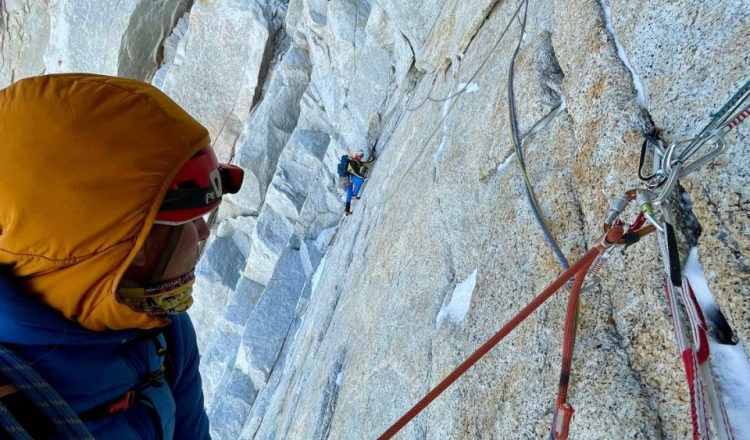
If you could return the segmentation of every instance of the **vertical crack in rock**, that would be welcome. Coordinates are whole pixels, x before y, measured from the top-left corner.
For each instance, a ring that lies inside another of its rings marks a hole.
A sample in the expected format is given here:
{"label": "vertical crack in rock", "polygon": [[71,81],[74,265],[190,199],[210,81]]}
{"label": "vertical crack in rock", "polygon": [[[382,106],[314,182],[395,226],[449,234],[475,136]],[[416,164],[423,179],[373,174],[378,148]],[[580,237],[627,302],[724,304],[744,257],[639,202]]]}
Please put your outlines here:
{"label": "vertical crack in rock", "polygon": [[[396,133],[404,116],[411,111],[410,108],[415,95],[415,91],[419,82],[424,75],[419,72],[415,65],[415,58],[412,56],[412,63],[408,71],[404,80],[405,86],[403,91],[393,106],[391,106],[391,110],[386,110],[385,114],[388,114],[386,121],[383,125],[380,136],[375,146],[379,152],[378,156],[382,155],[384,151],[386,151],[391,139]],[[408,95],[410,95],[404,103],[402,99]],[[414,56],[413,47],[409,46]]]}
{"label": "vertical crack in rock", "polygon": [[[345,98],[348,98],[350,90],[359,70],[359,64],[357,49],[358,49],[357,38],[357,28],[359,27],[360,15],[360,3],[358,0],[354,0],[355,16],[352,32],[352,49],[353,53],[352,57],[354,65],[354,69],[350,78],[349,83],[344,91]],[[367,25],[367,17],[368,19],[371,11],[367,11],[365,19],[365,28]],[[364,7],[368,7],[366,3]],[[365,31],[365,38],[367,38]]]}
{"label": "vertical crack in rock", "polygon": [[448,93],[442,104],[442,115],[440,133],[440,139],[437,147],[433,155],[433,182],[437,182],[437,167],[442,165],[443,159],[443,153],[445,148],[446,142],[450,137],[449,123],[448,118],[452,105],[453,100],[459,97],[456,91],[456,77],[458,68],[456,59],[452,57],[450,68],[451,72],[450,79],[448,83]]}
{"label": "vertical crack in rock", "polygon": [[181,17],[192,8],[192,0],[177,0],[160,4],[144,1],[138,2],[130,15],[128,23],[122,35],[120,43],[117,66],[118,75],[148,80],[152,77],[160,66],[164,57],[165,43],[177,25]]}
{"label": "vertical crack in rock", "polygon": [[[460,8],[457,1],[452,2],[452,11],[446,11],[446,6],[449,2],[445,0],[439,10],[439,14],[433,22],[431,28],[425,35],[422,45],[422,55],[421,59],[424,69],[429,71],[440,70],[448,62],[458,55],[466,52],[498,6],[509,2],[497,0],[488,4],[480,11],[470,18],[471,22],[462,34],[457,36],[454,28],[451,32],[452,35],[440,35],[441,39],[447,39],[452,40],[449,46],[439,47],[441,43],[431,44],[433,40],[432,35],[439,23],[441,31],[445,31],[448,20],[456,21],[456,14]],[[437,58],[447,53],[451,55]],[[440,54],[433,53],[440,50]],[[458,39],[453,38],[458,36]]]}
{"label": "vertical crack in rock", "polygon": [[647,111],[647,100],[645,90],[639,77],[629,60],[623,47],[620,43],[616,35],[611,8],[608,0],[599,0],[599,4],[602,9],[606,28],[612,39],[617,51],[618,55],[626,69],[628,70],[631,76],[634,89],[636,90],[637,97],[636,101],[638,105],[643,111]]}
{"label": "vertical crack in rock", "polygon": [[537,68],[538,82],[543,82],[543,86],[549,99],[554,103],[554,107],[543,117],[535,123],[532,126],[527,132],[522,135],[522,145],[531,140],[539,133],[550,125],[555,118],[567,110],[567,103],[564,95],[562,91],[562,83],[565,77],[556,55],[552,41],[550,32],[544,32],[542,38],[535,53],[535,65]]}
{"label": "vertical crack in rock", "polygon": [[[677,208],[676,212],[677,222],[685,242],[687,252],[692,248],[698,246],[698,240],[702,233],[702,227],[697,217],[693,211],[693,202],[688,192],[678,183],[672,198],[672,206]],[[729,231],[719,209],[711,199],[708,186],[702,184],[701,188],[707,204],[711,212],[716,216],[718,224],[718,240],[723,243],[733,256],[740,270],[746,273],[750,272],[750,267],[745,260],[737,240],[731,237]],[[713,309],[704,309],[703,312],[708,322],[710,334],[723,344],[736,344],[737,340],[732,328],[721,309],[717,307]]]}
{"label": "vertical crack in rock", "polygon": [[282,3],[277,3],[272,6],[263,7],[263,14],[269,26],[269,37],[266,41],[257,78],[257,85],[253,99],[253,106],[257,105],[267,88],[267,81],[271,72],[280,63],[283,58],[284,53],[288,50],[291,44],[291,39],[285,29],[284,22],[286,15],[288,4]]}
{"label": "vertical crack in rock", "polygon": [[[9,31],[9,14],[7,10],[7,6],[5,0],[0,0],[0,67],[4,66],[6,62],[5,57],[1,55],[5,52],[5,47],[6,35]],[[10,81],[13,83],[13,80]]]}
{"label": "vertical crack in rock", "polygon": [[718,224],[717,239],[726,246],[727,250],[731,253],[735,260],[739,269],[745,273],[750,273],[750,266],[743,255],[739,244],[731,235],[725,221],[722,216],[722,212],[715,202],[711,199],[710,190],[706,184],[701,185],[702,193],[705,198],[705,203],[714,215]]}
{"label": "vertical crack in rock", "polygon": [[450,0],[444,0],[442,4],[438,10],[439,12],[433,21],[427,33],[425,34],[424,39],[420,44],[424,47],[424,46],[429,40],[436,26],[439,21],[443,11]]}
{"label": "vertical crack in rock", "polygon": [[[257,79],[257,86],[256,86],[250,107],[251,109],[257,105],[266,89],[265,85],[270,73],[273,59],[275,54],[274,47],[277,52],[280,48],[281,44],[277,46],[275,41],[279,36],[280,29],[276,29],[273,33],[270,38],[266,40],[262,54]],[[232,112],[234,112],[235,104],[232,108]]]}
{"label": "vertical crack in rock", "polygon": [[[321,324],[321,329],[318,334],[317,342],[321,342],[325,337],[331,324],[337,308],[338,303],[341,297],[343,291],[343,287],[341,285],[337,285],[335,289],[335,297],[332,304],[327,313]],[[316,353],[318,348],[320,346],[316,347]]]}
{"label": "vertical crack in rock", "polygon": [[403,37],[409,47],[410,50],[412,55],[412,62],[410,68],[410,70],[414,69],[415,71],[415,63],[416,53],[412,44],[408,37],[402,32],[399,29],[399,34]]}
{"label": "vertical crack in rock", "polygon": [[332,419],[335,411],[343,373],[343,367],[346,357],[346,351],[344,350],[338,354],[338,358],[335,362],[328,377],[325,389],[323,391],[323,402],[321,406],[318,423],[313,438],[320,439],[327,439],[330,435]]}
{"label": "vertical crack in rock", "polygon": [[489,5],[483,18],[481,24],[474,29],[465,46],[460,52],[463,54],[467,52],[471,46],[475,39],[488,21],[490,17],[501,4],[505,4],[507,2],[499,0],[497,0],[490,5]]}
{"label": "vertical crack in rock", "polygon": [[[693,202],[689,195],[682,185],[678,182],[673,193],[671,206],[676,208],[676,213],[677,221],[680,226],[680,230],[684,236],[688,249],[698,245],[698,241],[702,233],[702,227],[697,217],[693,211]],[[707,192],[707,187],[703,189]]]}
{"label": "vertical crack in rock", "polygon": [[[627,349],[630,344],[629,338],[622,333],[615,318],[615,309],[612,290],[600,286],[590,293],[590,297],[601,305],[598,307],[608,315],[598,320],[593,333],[603,333],[605,341],[597,343],[597,349],[601,349],[603,344],[607,344],[606,339],[614,341],[615,347],[605,348],[613,352],[612,354],[620,357],[627,368],[638,387],[638,392],[651,410],[657,422],[651,427],[656,430],[658,440],[666,437],[663,430],[664,422],[658,408],[658,396],[652,393],[652,388],[642,376],[639,370],[634,366]],[[650,438],[647,434],[644,438]]]}
{"label": "vertical crack in rock", "polygon": [[586,234],[585,227],[587,224],[586,217],[582,207],[581,199],[581,195],[579,191],[577,186],[571,184],[571,194],[573,198],[573,202],[575,207],[575,213],[577,217],[581,230],[584,247],[584,249],[589,249],[588,235]]}

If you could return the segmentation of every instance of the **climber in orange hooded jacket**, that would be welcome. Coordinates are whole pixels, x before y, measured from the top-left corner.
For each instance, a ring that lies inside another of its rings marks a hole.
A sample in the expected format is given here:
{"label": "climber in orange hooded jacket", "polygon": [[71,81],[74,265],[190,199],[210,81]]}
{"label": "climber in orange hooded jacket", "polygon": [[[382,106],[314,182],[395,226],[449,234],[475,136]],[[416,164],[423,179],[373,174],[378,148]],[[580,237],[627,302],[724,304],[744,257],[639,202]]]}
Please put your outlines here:
{"label": "climber in orange hooded jacket", "polygon": [[[203,407],[194,329],[184,311],[192,304],[191,291],[200,242],[209,235],[202,216],[217,208],[224,193],[238,191],[242,181],[242,170],[232,165],[220,165],[210,147],[207,130],[158,89],[136,80],[84,74],[61,74],[24,79],[0,92],[0,313],[0,343],[30,363],[68,403],[97,438],[208,438],[208,421]],[[0,375],[0,404],[9,402],[11,411],[20,393]],[[41,435],[55,437],[54,429],[34,420],[23,428],[40,430]],[[165,358],[171,366],[165,375]]]}

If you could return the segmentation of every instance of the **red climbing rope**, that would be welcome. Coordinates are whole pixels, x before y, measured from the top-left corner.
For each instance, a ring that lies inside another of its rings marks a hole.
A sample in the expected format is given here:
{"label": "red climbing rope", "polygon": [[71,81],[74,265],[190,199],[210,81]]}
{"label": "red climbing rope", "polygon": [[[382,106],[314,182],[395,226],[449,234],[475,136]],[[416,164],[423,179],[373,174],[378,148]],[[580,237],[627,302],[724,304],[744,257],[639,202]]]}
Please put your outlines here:
{"label": "red climbing rope", "polygon": [[567,403],[567,395],[570,378],[571,368],[576,332],[579,299],[582,286],[589,268],[595,261],[591,260],[578,271],[575,275],[574,281],[569,298],[566,314],[563,341],[561,369],[556,404],[556,413],[553,418],[553,438],[557,440],[562,440],[567,439],[570,424],[573,414],[573,409],[571,405]]}
{"label": "red climbing rope", "polygon": [[485,355],[495,346],[555,293],[569,280],[575,276],[576,280],[574,287],[580,289],[587,270],[603,250],[619,242],[624,232],[622,225],[614,224],[598,244],[587,252],[575,263],[554,281],[541,293],[535,298],[463,362],[447,376],[380,436],[378,440],[390,439],[415,417],[454,382]]}

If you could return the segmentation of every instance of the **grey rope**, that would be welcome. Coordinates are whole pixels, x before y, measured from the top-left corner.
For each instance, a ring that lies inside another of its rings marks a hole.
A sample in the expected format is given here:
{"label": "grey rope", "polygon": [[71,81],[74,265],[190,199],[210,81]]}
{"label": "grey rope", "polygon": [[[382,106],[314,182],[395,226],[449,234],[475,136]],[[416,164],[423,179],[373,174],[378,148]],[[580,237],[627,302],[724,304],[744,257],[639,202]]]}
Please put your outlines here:
{"label": "grey rope", "polygon": [[[443,98],[433,98],[428,95],[420,104],[413,108],[407,109],[407,111],[413,111],[418,109],[428,101],[439,103],[452,99],[464,93],[473,82],[488,61],[491,55],[495,50],[503,39],[504,36],[509,29],[513,22],[512,18],[501,34],[479,67],[470,78],[466,81],[464,86],[460,91]],[[520,2],[514,13],[513,17],[517,18],[521,7],[527,2],[525,1]]]}
{"label": "grey rope", "polygon": [[525,184],[524,189],[525,193],[535,219],[541,229],[545,239],[553,251],[561,265],[566,271],[569,267],[569,263],[560,248],[556,240],[550,232],[527,174],[523,152],[522,142],[519,132],[515,102],[513,85],[515,61],[520,49],[527,19],[528,5],[528,0],[523,1],[525,7],[521,25],[521,29],[517,45],[509,66],[508,85],[509,113],[513,138],[516,151],[516,158]]}
{"label": "grey rope", "polygon": [[[411,170],[425,152],[428,145],[440,128],[455,104],[455,100],[448,107],[436,128],[424,139],[428,140],[423,144],[415,158],[399,179],[398,184],[411,172]],[[486,64],[492,54],[502,40],[518,14],[524,2],[522,1],[519,5],[490,52],[472,77],[472,79],[478,75],[478,74]],[[397,128],[401,121],[401,119],[399,119],[394,130]],[[407,113],[405,112],[400,116],[402,117]]]}

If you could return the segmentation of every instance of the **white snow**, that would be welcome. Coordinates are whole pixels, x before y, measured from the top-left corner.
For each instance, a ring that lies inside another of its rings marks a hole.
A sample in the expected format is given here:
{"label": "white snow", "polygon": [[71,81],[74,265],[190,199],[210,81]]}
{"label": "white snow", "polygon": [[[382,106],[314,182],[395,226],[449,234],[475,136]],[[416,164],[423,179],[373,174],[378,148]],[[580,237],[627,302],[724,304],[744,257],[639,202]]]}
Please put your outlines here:
{"label": "white snow", "polygon": [[499,173],[505,170],[510,164],[513,160],[515,156],[515,152],[514,152],[505,159],[497,168],[496,173]]}
{"label": "white snow", "polygon": [[[448,127],[447,116],[449,112],[451,105],[451,101],[456,98],[452,98],[444,100],[442,108],[442,123],[440,139],[438,146],[433,156],[433,163],[437,166],[439,165],[442,154],[448,135],[449,128]],[[449,88],[451,94],[453,94],[453,88]]]}
{"label": "white snow", "polygon": [[637,96],[636,100],[638,105],[642,108],[647,108],[647,103],[645,91],[639,76],[637,75],[626,54],[624,49],[617,39],[613,23],[612,14],[611,9],[607,0],[599,0],[604,13],[606,28],[613,38],[619,57],[625,66],[629,71],[632,77],[633,85],[636,90]]}
{"label": "white snow", "polygon": [[452,54],[450,55],[451,63],[451,69],[453,77],[455,77],[458,69],[458,63],[460,58],[459,55],[461,54]]}
{"label": "white snow", "polygon": [[712,294],[711,294],[706,281],[704,272],[698,260],[698,251],[695,246],[690,251],[689,256],[684,266],[683,274],[690,282],[696,296],[696,298],[704,314],[709,314],[717,309],[717,306]]}
{"label": "white snow", "polygon": [[[709,333],[710,359],[711,366],[715,374],[734,434],[736,439],[750,439],[750,418],[747,411],[750,407],[750,365],[747,354],[741,345],[732,345],[722,344],[713,339]],[[694,291],[697,300],[704,313],[719,309],[708,287],[703,270],[699,262],[697,248],[693,247],[690,252],[688,259],[684,266],[683,274],[688,280]]]}
{"label": "white snow", "polygon": [[458,89],[463,93],[475,93],[479,91],[480,90],[478,84],[474,82],[469,82],[471,83],[460,83]]}
{"label": "white snow", "polygon": [[312,276],[311,281],[311,292],[314,293],[320,280],[327,258],[327,252],[322,258],[319,263],[315,271]]}
{"label": "white snow", "polygon": [[558,115],[567,109],[567,104],[564,95],[557,85],[553,81],[548,81],[547,86],[555,93],[558,100],[558,105],[549,113],[533,125],[526,133],[521,136],[522,147],[525,142],[547,127]]}
{"label": "white snow", "polygon": [[337,376],[335,382],[336,386],[340,387],[343,379],[343,370],[337,374]]}
{"label": "white snow", "polygon": [[449,134],[449,129],[447,119],[448,114],[452,106],[452,101],[457,97],[455,96],[456,88],[455,81],[458,68],[458,60],[455,55],[451,55],[451,86],[448,88],[449,92],[446,98],[444,98],[442,109],[442,125],[441,129],[440,140],[433,156],[433,162],[436,167],[440,164],[442,157],[442,153],[445,146],[446,140]]}
{"label": "white snow", "polygon": [[446,305],[445,300],[436,320],[436,327],[440,327],[446,319],[450,320],[453,324],[460,324],[464,319],[470,307],[473,292],[476,286],[477,272],[476,268],[471,275],[465,280],[457,285],[454,290],[449,300]]}
{"label": "white snow", "polygon": [[729,345],[721,344],[709,339],[710,353],[710,360],[720,387],[722,391],[722,396],[736,439],[750,439],[750,419],[747,412],[750,408],[750,366],[747,355],[740,345]]}

